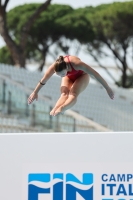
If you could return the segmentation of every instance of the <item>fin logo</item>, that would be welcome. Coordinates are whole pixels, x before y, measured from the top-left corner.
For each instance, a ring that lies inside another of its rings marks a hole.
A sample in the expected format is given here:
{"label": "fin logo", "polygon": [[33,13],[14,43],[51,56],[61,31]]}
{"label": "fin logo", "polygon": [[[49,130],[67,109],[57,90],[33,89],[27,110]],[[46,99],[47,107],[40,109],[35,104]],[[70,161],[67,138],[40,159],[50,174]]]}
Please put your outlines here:
{"label": "fin logo", "polygon": [[83,173],[82,176],[82,181],[81,181],[74,175],[70,173],[65,174],[61,173],[56,173],[52,174],[48,173],[43,173],[45,174],[29,174],[28,177],[28,200],[41,200],[45,199],[50,200],[93,200],[93,174],[91,173]]}

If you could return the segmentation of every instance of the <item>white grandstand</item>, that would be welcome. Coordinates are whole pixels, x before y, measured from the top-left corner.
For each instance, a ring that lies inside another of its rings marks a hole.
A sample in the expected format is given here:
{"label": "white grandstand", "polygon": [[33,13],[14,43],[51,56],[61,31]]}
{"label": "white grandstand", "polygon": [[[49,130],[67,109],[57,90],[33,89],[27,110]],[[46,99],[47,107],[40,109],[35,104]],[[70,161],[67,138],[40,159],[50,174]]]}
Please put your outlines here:
{"label": "white grandstand", "polygon": [[[133,131],[133,90],[118,88],[114,86],[113,89],[115,93],[115,99],[111,100],[108,96],[104,88],[99,84],[94,84],[90,83],[86,90],[79,96],[78,101],[72,110],[67,110],[65,114],[57,117],[51,117],[49,114],[51,108],[56,102],[60,95],[60,86],[61,78],[54,75],[40,91],[39,100],[38,102],[34,102],[33,105],[27,106],[27,98],[32,90],[34,89],[40,79],[42,78],[43,74],[39,72],[30,72],[25,69],[13,67],[8,65],[0,64],[0,79],[1,83],[0,90],[0,106],[1,114],[4,115],[5,114],[9,116],[12,115],[17,119],[17,125],[23,127],[19,131],[23,130],[28,131],[28,126],[30,131],[42,131],[44,132],[48,130],[61,131],[76,131],[80,132],[97,131]],[[5,82],[6,83],[5,98],[3,90]],[[0,124],[0,133],[3,126],[1,119]]]}

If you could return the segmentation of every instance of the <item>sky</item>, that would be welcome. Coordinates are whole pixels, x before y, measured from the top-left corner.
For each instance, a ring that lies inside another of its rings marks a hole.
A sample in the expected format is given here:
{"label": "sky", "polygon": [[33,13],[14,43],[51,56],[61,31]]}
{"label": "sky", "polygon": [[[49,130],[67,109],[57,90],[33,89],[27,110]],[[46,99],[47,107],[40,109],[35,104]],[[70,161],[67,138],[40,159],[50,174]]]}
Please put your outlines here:
{"label": "sky", "polygon": [[[67,4],[71,5],[74,8],[76,8],[88,6],[96,6],[100,4],[107,3],[118,2],[123,2],[127,0],[81,0],[83,1],[79,0],[52,0],[52,3]],[[40,1],[36,0],[20,0],[22,1],[14,0],[10,0],[8,4],[8,8],[7,8],[8,10],[18,5],[20,5],[26,3],[30,3],[35,2],[40,3],[45,1],[39,0]],[[4,0],[3,1],[4,3]]]}

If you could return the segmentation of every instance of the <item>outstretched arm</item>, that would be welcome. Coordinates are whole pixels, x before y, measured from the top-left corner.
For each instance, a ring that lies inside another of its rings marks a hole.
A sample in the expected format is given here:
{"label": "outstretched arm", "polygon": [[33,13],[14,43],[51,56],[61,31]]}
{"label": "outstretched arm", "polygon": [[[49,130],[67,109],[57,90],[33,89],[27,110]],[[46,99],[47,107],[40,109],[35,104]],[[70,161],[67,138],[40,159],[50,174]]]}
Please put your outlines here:
{"label": "outstretched arm", "polygon": [[35,99],[38,100],[38,94],[39,90],[43,87],[43,85],[47,84],[46,83],[55,72],[54,71],[54,62],[48,69],[41,80],[39,82],[36,87],[32,93],[29,97],[28,100],[28,104],[31,104]]}
{"label": "outstretched arm", "polygon": [[79,62],[78,60],[76,64],[75,64],[79,70],[81,70],[89,74],[94,76],[103,86],[106,90],[111,99],[114,99],[114,94],[112,90],[107,83],[103,78],[101,75],[88,65],[83,62],[79,60]]}

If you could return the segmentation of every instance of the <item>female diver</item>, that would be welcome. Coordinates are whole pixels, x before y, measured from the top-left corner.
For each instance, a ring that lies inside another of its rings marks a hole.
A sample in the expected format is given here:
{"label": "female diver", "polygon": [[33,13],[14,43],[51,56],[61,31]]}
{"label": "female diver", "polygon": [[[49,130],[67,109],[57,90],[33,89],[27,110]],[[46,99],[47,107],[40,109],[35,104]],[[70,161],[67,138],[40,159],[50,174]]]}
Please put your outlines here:
{"label": "female diver", "polygon": [[28,100],[28,104],[31,104],[35,99],[38,100],[38,93],[42,86],[46,84],[46,83],[55,72],[58,76],[62,77],[61,86],[60,91],[61,89],[61,95],[57,102],[52,110],[51,109],[50,115],[55,116],[62,113],[73,106],[74,106],[77,100],[79,94],[83,91],[84,91],[87,86],[89,82],[90,77],[89,74],[94,76],[103,86],[106,90],[108,94],[111,99],[114,99],[114,94],[112,90],[106,82],[101,76],[101,75],[88,65],[80,60],[78,57],[69,55],[67,56],[60,56],[48,69],[41,80],[37,85],[35,89],[29,97]]}

